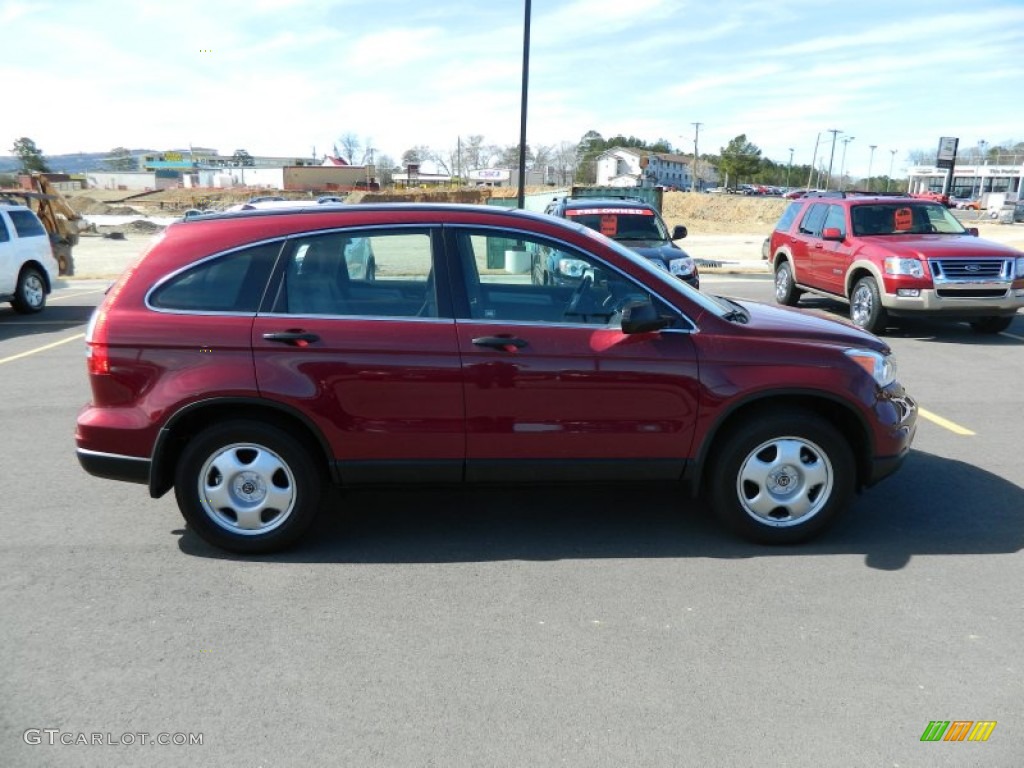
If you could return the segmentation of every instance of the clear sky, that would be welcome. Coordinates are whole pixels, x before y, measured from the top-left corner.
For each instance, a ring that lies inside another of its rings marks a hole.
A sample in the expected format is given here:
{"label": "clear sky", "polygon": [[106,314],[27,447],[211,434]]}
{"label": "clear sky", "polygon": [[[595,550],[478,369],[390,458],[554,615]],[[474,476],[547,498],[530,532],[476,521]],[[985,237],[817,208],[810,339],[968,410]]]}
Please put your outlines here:
{"label": "clear sky", "polygon": [[[7,154],[17,137],[28,136],[47,154],[129,148],[212,147],[227,155],[242,147],[252,154],[301,156],[329,152],[339,136],[350,133],[396,159],[414,144],[448,151],[461,135],[482,134],[488,144],[515,145],[519,134],[524,2],[520,0],[0,0],[0,153]],[[827,153],[833,127],[850,137],[846,164],[853,175],[866,174],[871,144],[877,145],[873,172],[886,173],[894,149],[897,176],[909,150],[937,148],[939,136],[958,136],[962,146],[1024,139],[1024,0],[533,0],[528,139],[532,146],[579,140],[586,131],[668,140],[683,153],[693,151],[694,122],[701,122],[699,150],[714,153],[741,132],[776,162],[810,163],[818,134]]]}

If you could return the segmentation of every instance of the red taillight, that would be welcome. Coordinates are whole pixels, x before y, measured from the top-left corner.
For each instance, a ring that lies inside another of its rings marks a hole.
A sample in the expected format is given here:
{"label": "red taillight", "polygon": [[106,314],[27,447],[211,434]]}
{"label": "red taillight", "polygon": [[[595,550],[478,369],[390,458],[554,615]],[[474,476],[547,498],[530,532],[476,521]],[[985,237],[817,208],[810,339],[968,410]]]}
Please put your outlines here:
{"label": "red taillight", "polygon": [[110,373],[109,349],[107,342],[108,331],[107,322],[107,302],[106,301],[97,308],[90,320],[86,333],[87,355],[87,365],[88,373],[92,375],[102,375]]}

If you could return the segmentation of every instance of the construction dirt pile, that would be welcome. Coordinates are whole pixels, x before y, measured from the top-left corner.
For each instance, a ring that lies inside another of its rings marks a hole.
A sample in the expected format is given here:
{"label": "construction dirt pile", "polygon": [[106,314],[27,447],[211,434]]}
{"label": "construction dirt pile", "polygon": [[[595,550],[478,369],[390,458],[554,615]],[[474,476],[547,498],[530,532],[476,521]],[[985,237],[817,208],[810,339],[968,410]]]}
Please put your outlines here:
{"label": "construction dirt pile", "polygon": [[663,199],[662,215],[670,229],[679,224],[684,224],[693,235],[716,234],[768,234],[783,212],[789,201],[777,198],[754,197],[731,195],[678,192],[665,192]]}

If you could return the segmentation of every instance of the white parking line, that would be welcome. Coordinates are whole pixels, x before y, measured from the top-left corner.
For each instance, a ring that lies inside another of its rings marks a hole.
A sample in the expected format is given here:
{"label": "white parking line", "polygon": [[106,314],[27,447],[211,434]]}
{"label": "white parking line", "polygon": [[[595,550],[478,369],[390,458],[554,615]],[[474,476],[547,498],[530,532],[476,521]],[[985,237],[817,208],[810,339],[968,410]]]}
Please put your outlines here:
{"label": "white parking line", "polygon": [[20,359],[31,355],[40,352],[80,339],[84,338],[85,334],[81,333],[70,337],[18,354],[3,358],[0,358],[0,365]]}
{"label": "white parking line", "polygon": [[48,302],[58,301],[79,296],[103,292],[107,290],[105,287],[101,289],[92,289],[83,291],[79,291],[74,293],[64,294],[57,296],[52,296],[48,298]]}
{"label": "white parking line", "polygon": [[1006,332],[1002,332],[1001,335],[1009,337],[1017,340],[1024,341],[1024,336],[1020,336],[1015,334]]}

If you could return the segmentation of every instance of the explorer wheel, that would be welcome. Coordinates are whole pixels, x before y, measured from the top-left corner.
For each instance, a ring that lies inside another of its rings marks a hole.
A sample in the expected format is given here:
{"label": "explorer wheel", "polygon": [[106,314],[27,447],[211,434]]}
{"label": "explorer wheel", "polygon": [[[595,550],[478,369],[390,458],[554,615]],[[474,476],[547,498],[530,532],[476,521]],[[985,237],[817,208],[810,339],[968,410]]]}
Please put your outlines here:
{"label": "explorer wheel", "polygon": [[788,260],[783,260],[776,266],[775,273],[775,296],[777,303],[787,306],[796,306],[803,292],[795,288],[791,265]]}
{"label": "explorer wheel", "polygon": [[20,314],[32,314],[42,311],[46,302],[46,286],[44,278],[35,267],[25,267],[19,276],[14,297],[11,302],[12,307]]}
{"label": "explorer wheel", "polygon": [[715,456],[711,478],[712,506],[718,516],[737,533],[750,540],[768,544],[789,544],[805,540],[820,533],[833,523],[846,508],[854,490],[855,465],[852,451],[847,441],[831,424],[812,413],[794,409],[756,420],[731,433]]}
{"label": "explorer wheel", "polygon": [[871,333],[880,334],[885,330],[888,318],[886,310],[882,305],[879,290],[874,277],[863,277],[855,285],[850,298],[850,318],[854,325]]}
{"label": "explorer wheel", "polygon": [[302,535],[315,517],[320,502],[322,483],[315,459],[303,444],[279,428],[261,423],[234,421],[212,426],[189,441],[177,466],[175,488],[177,503],[185,521],[207,542],[228,551],[243,553],[268,553],[286,548]]}
{"label": "explorer wheel", "polygon": [[1009,328],[1013,321],[1014,316],[991,316],[978,319],[970,322],[970,327],[974,332],[984,334],[997,334],[1002,332]]}

